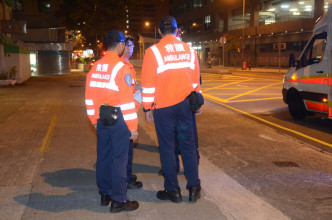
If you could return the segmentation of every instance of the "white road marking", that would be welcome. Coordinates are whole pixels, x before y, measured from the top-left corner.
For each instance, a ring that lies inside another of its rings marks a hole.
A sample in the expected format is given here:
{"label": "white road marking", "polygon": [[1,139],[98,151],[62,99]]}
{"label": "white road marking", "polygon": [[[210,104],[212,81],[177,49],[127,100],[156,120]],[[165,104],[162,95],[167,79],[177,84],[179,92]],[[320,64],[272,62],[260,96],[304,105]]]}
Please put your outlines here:
{"label": "white road marking", "polygon": [[243,220],[266,220],[270,219],[287,220],[290,219],[277,209],[242,186],[210,162],[203,156],[201,155],[200,159],[199,172],[203,191],[211,198],[203,198],[213,200],[218,206],[220,210],[228,219]]}
{"label": "white road marking", "polygon": [[261,138],[266,139],[272,141],[277,141],[268,135],[264,134],[259,134],[259,138],[260,136]]}

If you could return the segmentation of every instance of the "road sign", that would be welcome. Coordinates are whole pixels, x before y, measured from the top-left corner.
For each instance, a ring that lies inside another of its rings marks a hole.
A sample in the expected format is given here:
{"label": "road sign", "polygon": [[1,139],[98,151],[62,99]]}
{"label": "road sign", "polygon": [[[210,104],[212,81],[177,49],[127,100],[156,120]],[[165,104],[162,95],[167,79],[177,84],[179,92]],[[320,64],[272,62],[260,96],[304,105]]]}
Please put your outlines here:
{"label": "road sign", "polygon": [[220,40],[221,45],[222,44],[226,43],[226,37],[225,36],[221,36],[219,42]]}

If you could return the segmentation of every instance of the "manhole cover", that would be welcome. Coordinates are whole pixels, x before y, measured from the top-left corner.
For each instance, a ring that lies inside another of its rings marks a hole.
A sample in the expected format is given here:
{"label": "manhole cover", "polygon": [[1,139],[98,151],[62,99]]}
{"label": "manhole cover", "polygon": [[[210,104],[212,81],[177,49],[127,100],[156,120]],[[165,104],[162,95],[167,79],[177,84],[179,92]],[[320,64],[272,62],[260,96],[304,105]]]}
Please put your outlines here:
{"label": "manhole cover", "polygon": [[298,167],[300,166],[296,163],[291,161],[281,161],[277,162],[273,162],[274,164],[280,167]]}

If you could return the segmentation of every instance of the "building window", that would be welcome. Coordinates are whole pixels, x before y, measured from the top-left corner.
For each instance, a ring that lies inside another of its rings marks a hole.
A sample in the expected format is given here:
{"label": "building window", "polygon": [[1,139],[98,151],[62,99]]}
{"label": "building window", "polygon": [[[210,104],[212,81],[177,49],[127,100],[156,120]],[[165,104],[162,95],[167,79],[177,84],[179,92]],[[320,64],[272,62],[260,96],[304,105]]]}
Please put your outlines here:
{"label": "building window", "polygon": [[193,9],[202,7],[202,0],[193,0],[192,5],[192,7]]}
{"label": "building window", "polygon": [[[272,24],[273,23],[299,19],[313,18],[314,14],[314,10],[315,0],[302,0],[300,1],[281,1],[270,4],[269,3],[265,9],[266,10],[263,10],[259,11],[259,24],[262,25]],[[324,0],[324,9],[327,9],[328,5],[328,1]]]}
{"label": "building window", "polygon": [[204,4],[205,6],[214,2],[214,0],[204,0]]}
{"label": "building window", "polygon": [[11,0],[12,4],[12,10],[15,11],[22,11],[23,9],[22,4],[22,0]]}
{"label": "building window", "polygon": [[38,0],[38,4],[39,12],[43,12],[47,13],[51,11],[51,9],[50,0]]}
{"label": "building window", "polygon": [[208,30],[211,26],[211,16],[209,15],[207,16],[205,16],[205,22],[204,26],[205,30]]}

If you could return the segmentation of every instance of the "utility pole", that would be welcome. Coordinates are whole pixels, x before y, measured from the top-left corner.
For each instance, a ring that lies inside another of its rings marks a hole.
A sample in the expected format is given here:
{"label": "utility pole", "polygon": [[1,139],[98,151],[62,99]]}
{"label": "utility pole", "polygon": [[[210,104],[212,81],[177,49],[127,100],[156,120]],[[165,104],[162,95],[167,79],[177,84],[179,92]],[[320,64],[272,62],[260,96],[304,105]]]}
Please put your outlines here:
{"label": "utility pole", "polygon": [[156,24],[154,28],[155,33],[154,44],[156,44]]}

